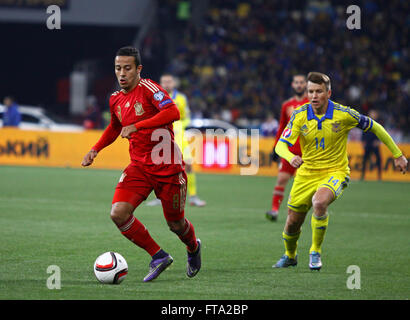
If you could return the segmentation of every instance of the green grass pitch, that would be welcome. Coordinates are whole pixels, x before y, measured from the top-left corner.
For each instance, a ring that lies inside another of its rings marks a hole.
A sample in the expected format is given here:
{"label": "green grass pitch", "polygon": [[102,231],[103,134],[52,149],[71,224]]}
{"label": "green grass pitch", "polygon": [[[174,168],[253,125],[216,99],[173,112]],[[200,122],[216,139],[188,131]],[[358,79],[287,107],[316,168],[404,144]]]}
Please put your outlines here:
{"label": "green grass pitch", "polygon": [[[322,252],[324,266],[320,272],[311,272],[308,267],[308,253],[311,235],[309,214],[306,219],[299,242],[299,265],[295,268],[278,270],[271,267],[284,252],[281,236],[285,219],[285,206],[282,207],[279,222],[265,220],[264,213],[269,208],[275,178],[252,176],[197,175],[199,194],[209,203],[203,208],[186,207],[186,216],[192,221],[203,244],[203,268],[193,280],[185,277],[186,255],[184,246],[174,234],[169,231],[160,208],[141,205],[134,214],[142,221],[159,244],[174,257],[174,264],[156,280],[150,283],[143,283],[142,279],[148,271],[149,255],[123,237],[108,217],[114,188],[121,174],[120,170],[41,168],[2,166],[0,171],[0,250],[1,254],[0,273],[0,299],[88,299],[190,300],[215,299],[268,300],[291,299],[408,299],[410,294],[410,208],[410,184],[386,182],[351,182],[341,198],[331,205],[329,226]],[[106,251],[117,251],[125,257],[129,266],[128,276],[121,285],[101,285],[93,275],[93,264],[97,256]],[[47,267],[55,264],[61,269],[61,289],[48,290],[46,283],[48,276]],[[351,264],[360,267],[360,289],[347,289],[347,269]]]}

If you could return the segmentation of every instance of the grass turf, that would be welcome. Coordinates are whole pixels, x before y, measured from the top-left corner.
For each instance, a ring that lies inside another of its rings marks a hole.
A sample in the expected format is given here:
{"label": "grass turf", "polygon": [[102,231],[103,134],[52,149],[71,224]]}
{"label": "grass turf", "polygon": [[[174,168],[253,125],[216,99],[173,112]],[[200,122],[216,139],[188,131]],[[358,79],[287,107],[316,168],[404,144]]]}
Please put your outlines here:
{"label": "grass turf", "polygon": [[[184,245],[168,229],[160,207],[146,207],[143,203],[135,212],[136,217],[144,223],[155,240],[174,257],[174,264],[152,283],[143,283],[142,279],[148,271],[149,255],[124,238],[110,220],[109,213],[114,188],[122,171],[107,170],[17,167],[2,166],[0,170],[0,226],[1,230],[0,299],[99,299],[181,300],[224,299],[255,300],[302,299],[408,299],[410,284],[409,252],[410,228],[409,204],[410,184],[386,182],[351,182],[341,198],[330,206],[330,220],[322,255],[324,266],[320,272],[311,272],[308,267],[308,252],[310,245],[310,212],[306,219],[299,242],[299,265],[295,268],[277,270],[271,267],[284,252],[281,236],[285,219],[285,205],[283,205],[278,223],[265,220],[264,213],[269,208],[275,179],[269,177],[213,175],[198,175],[197,182],[201,197],[208,201],[205,208],[186,207],[186,212],[203,244],[203,268],[195,278],[189,279],[185,276],[186,256]],[[95,279],[92,268],[95,258],[104,251],[117,251],[127,259],[130,273],[121,285],[102,285]],[[46,287],[49,265],[58,265],[61,270],[61,290],[51,290]],[[349,290],[346,285],[349,275],[346,270],[351,264],[360,267],[361,290]]]}

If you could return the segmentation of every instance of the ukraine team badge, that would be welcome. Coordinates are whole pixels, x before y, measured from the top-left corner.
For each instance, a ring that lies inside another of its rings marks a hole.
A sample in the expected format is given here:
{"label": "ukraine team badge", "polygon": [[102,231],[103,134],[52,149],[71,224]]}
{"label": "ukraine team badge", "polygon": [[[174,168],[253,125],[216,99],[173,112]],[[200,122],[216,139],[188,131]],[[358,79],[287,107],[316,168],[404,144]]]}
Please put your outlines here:
{"label": "ukraine team badge", "polygon": [[341,129],[341,122],[339,121],[335,121],[337,122],[332,123],[332,131],[336,133],[340,131]]}

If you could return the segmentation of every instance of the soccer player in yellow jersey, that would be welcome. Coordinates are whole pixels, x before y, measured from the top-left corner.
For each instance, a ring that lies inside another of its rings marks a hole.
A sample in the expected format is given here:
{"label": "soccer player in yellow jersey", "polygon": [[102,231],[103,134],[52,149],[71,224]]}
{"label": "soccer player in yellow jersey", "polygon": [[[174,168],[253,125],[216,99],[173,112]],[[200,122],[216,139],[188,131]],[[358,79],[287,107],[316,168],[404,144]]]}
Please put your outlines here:
{"label": "soccer player in yellow jersey", "polygon": [[[179,109],[180,115],[180,120],[173,122],[174,138],[182,152],[185,162],[185,168],[188,180],[187,182],[188,202],[193,206],[202,207],[206,205],[206,202],[199,198],[197,194],[196,177],[195,173],[193,170],[191,162],[192,158],[189,148],[188,142],[185,136],[185,130],[190,121],[190,109],[186,95],[176,89],[176,81],[173,75],[169,74],[163,74],[160,79],[160,84],[168,93]],[[148,206],[161,205],[158,198],[147,203]]]}
{"label": "soccer player in yellow jersey", "polygon": [[[408,162],[391,137],[381,125],[372,119],[359,113],[355,110],[330,100],[331,92],[330,78],[324,74],[316,72],[310,72],[307,78],[307,90],[309,102],[297,108],[293,113],[275,149],[278,155],[287,160],[293,167],[298,168],[288,200],[288,214],[283,234],[285,253],[273,267],[282,268],[297,265],[297,243],[306,214],[313,207],[311,222],[312,232],[312,243],[309,253],[309,269],[318,271],[322,267],[321,254],[322,245],[328,225],[329,217],[327,210],[328,206],[341,195],[348,184],[350,171],[346,149],[348,133],[352,128],[357,127],[365,131],[371,131],[387,146],[394,156],[394,164],[405,174]],[[289,151],[288,146],[292,146],[299,136],[302,153],[302,157],[295,155]]]}

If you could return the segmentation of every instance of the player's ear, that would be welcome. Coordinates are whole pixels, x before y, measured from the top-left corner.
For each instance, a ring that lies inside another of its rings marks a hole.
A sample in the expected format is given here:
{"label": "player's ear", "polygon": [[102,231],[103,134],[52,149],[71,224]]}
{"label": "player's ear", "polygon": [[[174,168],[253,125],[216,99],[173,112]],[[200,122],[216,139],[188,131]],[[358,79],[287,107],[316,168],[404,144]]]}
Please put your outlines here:
{"label": "player's ear", "polygon": [[331,92],[332,93],[331,89],[329,89],[327,94],[328,96],[328,100],[331,96]]}
{"label": "player's ear", "polygon": [[138,65],[136,69],[137,69],[137,72],[141,72],[143,66],[142,65]]}

